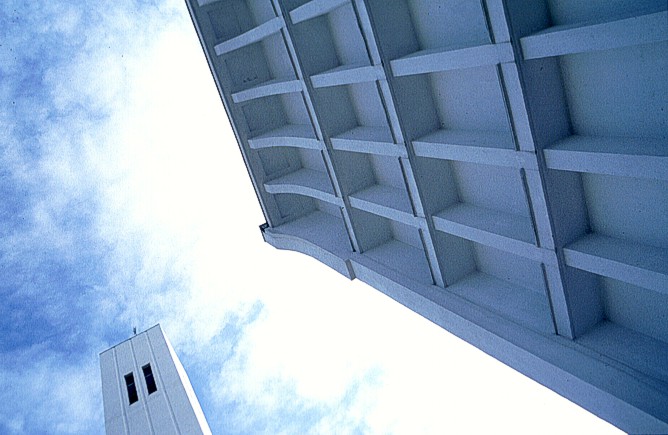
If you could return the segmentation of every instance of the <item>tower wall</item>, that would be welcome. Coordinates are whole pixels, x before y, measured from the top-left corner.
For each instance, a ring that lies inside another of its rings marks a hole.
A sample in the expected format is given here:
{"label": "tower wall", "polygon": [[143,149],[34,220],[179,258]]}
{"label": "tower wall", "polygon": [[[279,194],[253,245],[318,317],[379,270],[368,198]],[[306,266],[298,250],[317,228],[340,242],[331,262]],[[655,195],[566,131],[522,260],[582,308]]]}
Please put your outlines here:
{"label": "tower wall", "polygon": [[[110,435],[123,434],[211,434],[210,430],[186,373],[159,325],[157,325],[101,353],[100,358],[106,434]],[[136,389],[136,398],[132,392]]]}

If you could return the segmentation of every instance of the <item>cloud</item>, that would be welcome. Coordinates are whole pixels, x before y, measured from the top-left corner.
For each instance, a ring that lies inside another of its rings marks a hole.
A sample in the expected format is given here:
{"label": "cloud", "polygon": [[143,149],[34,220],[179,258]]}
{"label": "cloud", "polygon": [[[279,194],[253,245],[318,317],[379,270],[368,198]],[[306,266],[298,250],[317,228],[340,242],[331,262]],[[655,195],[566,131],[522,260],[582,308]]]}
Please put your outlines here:
{"label": "cloud", "polygon": [[[115,210],[106,201],[127,171],[116,152],[123,138],[123,110],[134,104],[131,84],[142,71],[142,58],[170,25],[184,18],[176,13],[184,6],[178,2],[159,7],[127,1],[95,6],[53,2],[45,3],[3,2],[0,13],[3,40],[0,50],[1,99],[12,103],[1,107],[0,201],[0,291],[7,314],[0,321],[2,362],[0,384],[5,395],[0,413],[1,427],[10,433],[66,433],[98,431],[102,425],[97,352],[125,335],[133,321],[159,318],[175,300],[183,298],[186,278],[179,267],[177,251],[168,242],[169,235],[152,232],[150,222],[126,225]],[[149,295],[151,312],[141,318],[131,312]],[[110,210],[115,211],[116,221],[104,221]],[[136,199],[126,192],[122,199],[128,203]]]}
{"label": "cloud", "polygon": [[8,354],[1,354],[2,358],[12,358],[21,363],[11,368],[0,367],[0,399],[4,405],[0,414],[0,428],[4,427],[3,433],[30,433],[47,431],[51,433],[84,433],[92,431],[91,421],[101,421],[100,393],[95,381],[99,376],[99,366],[90,361],[86,364],[62,362],[62,355],[52,354],[45,356],[48,352],[41,345],[35,345],[30,348]]}

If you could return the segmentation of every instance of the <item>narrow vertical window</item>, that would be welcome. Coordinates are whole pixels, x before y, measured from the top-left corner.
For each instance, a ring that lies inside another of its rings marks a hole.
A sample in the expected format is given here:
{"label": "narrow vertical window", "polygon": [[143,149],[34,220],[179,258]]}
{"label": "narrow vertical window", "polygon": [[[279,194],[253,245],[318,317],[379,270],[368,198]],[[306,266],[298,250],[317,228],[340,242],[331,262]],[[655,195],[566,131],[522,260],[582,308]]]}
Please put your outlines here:
{"label": "narrow vertical window", "polygon": [[138,401],[138,396],[134,378],[133,373],[128,373],[130,374],[125,375],[125,381],[127,389],[129,403],[130,405]]}
{"label": "narrow vertical window", "polygon": [[147,388],[148,393],[149,395],[157,391],[157,387],[154,378],[150,364],[148,364],[142,367],[142,368]]}

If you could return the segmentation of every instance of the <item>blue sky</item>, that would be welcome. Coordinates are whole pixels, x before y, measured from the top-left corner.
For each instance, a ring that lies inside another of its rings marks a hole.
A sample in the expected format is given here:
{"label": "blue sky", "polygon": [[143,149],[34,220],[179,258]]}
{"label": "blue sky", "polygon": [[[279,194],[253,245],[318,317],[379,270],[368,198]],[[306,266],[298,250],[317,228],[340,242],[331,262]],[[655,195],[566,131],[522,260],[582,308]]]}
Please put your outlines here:
{"label": "blue sky", "polygon": [[185,366],[214,433],[441,433],[445,429],[479,431],[504,429],[532,432],[544,418],[552,419],[554,432],[576,428],[604,432],[612,429],[580,409],[499,364],[359,282],[351,282],[302,254],[277,251],[262,242],[258,226],[264,221],[183,2],[178,0],[92,2],[4,0],[0,7],[0,294],[3,302],[0,320],[0,434],[103,433],[98,352],[130,336],[133,325],[142,330],[160,322]]}

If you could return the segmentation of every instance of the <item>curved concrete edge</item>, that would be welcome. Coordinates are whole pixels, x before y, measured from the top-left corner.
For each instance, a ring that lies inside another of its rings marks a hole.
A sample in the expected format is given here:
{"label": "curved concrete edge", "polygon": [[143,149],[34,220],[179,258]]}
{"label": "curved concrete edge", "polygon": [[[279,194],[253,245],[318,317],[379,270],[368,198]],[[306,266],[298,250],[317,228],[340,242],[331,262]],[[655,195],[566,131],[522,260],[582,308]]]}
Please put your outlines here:
{"label": "curved concrete edge", "polygon": [[355,278],[353,271],[348,260],[341,255],[327,250],[314,243],[299,237],[276,232],[269,228],[262,229],[262,234],[265,241],[277,249],[288,250],[299,252],[309,256],[323,263],[351,280]]}
{"label": "curved concrete edge", "polygon": [[339,206],[342,206],[342,201],[332,193],[324,192],[318,189],[306,186],[296,184],[284,183],[278,183],[272,184],[268,183],[264,183],[265,190],[269,193],[274,194],[295,194],[309,197],[326,202]]}

